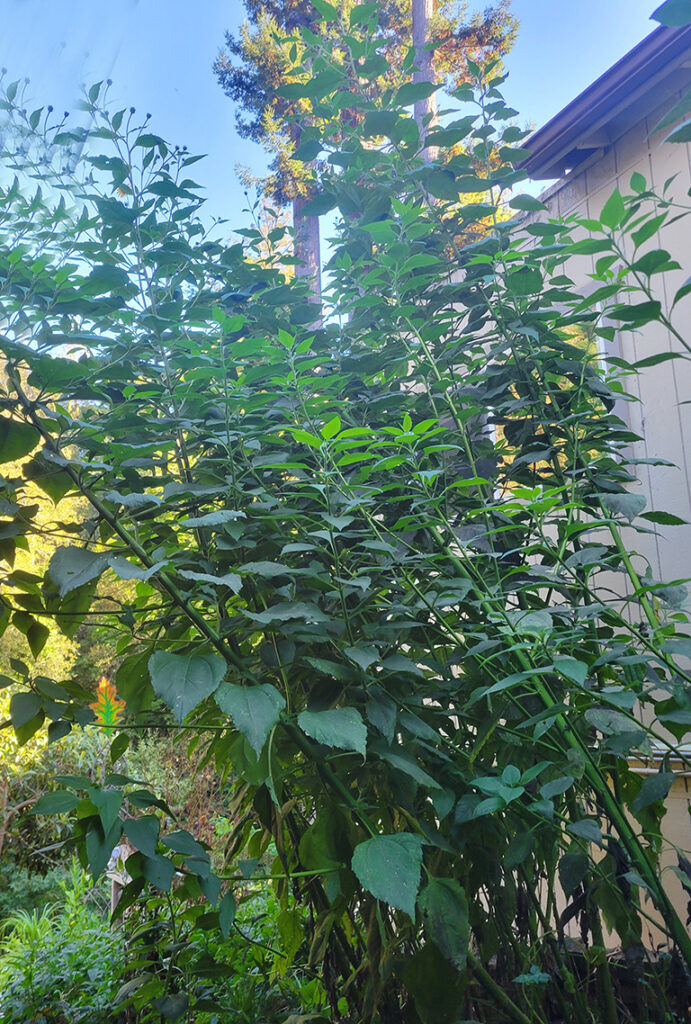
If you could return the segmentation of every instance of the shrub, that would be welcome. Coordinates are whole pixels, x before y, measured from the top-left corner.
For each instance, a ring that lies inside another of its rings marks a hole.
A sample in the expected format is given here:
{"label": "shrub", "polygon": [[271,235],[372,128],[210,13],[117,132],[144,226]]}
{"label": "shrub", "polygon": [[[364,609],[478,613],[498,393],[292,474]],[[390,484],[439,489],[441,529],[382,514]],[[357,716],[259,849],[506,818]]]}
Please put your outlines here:
{"label": "shrub", "polygon": [[123,962],[123,935],[110,929],[101,908],[95,903],[93,889],[85,873],[74,862],[68,878],[60,883],[60,899],[40,910],[20,911],[4,919],[0,960],[0,1024],[25,1024],[29,1020],[51,1024],[111,1024],[118,1019],[112,1008],[114,996],[118,986]]}

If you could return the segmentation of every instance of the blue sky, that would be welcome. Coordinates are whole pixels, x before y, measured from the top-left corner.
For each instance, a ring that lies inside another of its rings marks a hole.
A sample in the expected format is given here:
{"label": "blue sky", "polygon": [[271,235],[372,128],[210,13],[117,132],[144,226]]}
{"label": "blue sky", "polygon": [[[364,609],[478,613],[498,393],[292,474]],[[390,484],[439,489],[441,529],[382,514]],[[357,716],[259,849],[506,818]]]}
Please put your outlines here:
{"label": "blue sky", "polygon": [[[243,17],[242,0],[119,0],[118,4],[101,0],[0,0],[0,66],[6,67],[9,79],[30,77],[30,95],[36,106],[51,103],[57,108],[73,109],[82,85],[110,77],[114,82],[110,107],[132,105],[153,115],[152,129],[174,143],[188,146],[192,152],[209,154],[208,159],[195,167],[195,178],[207,187],[209,213],[227,218],[233,227],[245,222],[243,193],[235,178],[234,165],[239,162],[259,172],[265,164],[262,149],[235,135],[233,107],[217,85],[210,67],[224,39],[225,28],[236,29]],[[517,43],[506,64],[511,74],[505,90],[508,101],[520,111],[522,120],[542,124],[656,26],[648,18],[656,3],[650,0],[513,0],[513,8],[521,23]],[[482,8],[488,0],[471,0],[471,9]]]}

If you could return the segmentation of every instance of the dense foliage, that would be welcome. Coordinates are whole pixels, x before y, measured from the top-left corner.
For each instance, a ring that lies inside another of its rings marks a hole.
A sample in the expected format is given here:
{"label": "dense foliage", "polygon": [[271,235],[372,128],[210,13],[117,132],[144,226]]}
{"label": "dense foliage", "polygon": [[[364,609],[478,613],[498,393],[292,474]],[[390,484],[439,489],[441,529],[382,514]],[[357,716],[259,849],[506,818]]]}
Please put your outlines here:
{"label": "dense foliage", "polygon": [[[345,26],[366,26],[371,37],[376,37],[378,52],[386,57],[377,72],[358,84],[372,98],[408,79],[413,62],[411,46],[412,0],[389,0],[385,3],[356,4],[349,0],[340,0],[331,11],[305,0],[244,0],[249,19],[241,25],[238,36],[226,32],[226,44],[212,66],[224,93],[234,102],[236,124],[239,135],[260,142],[273,156],[270,175],[261,183],[269,196],[280,202],[311,196],[315,175],[309,161],[294,160],[293,154],[307,120],[316,113],[305,96],[282,88],[309,68],[310,55],[298,30],[305,27],[338,48]],[[435,74],[452,88],[472,79],[467,62],[484,63],[505,56],[515,39],[516,23],[505,0],[471,17],[466,0],[446,0],[436,6],[429,32]],[[358,103],[341,105],[339,114],[344,124],[359,119]],[[350,65],[350,85],[357,83],[357,64]]]}
{"label": "dense foliage", "polygon": [[[97,877],[122,837],[134,847],[117,916],[154,917],[133,939],[133,973],[119,997],[145,1020],[177,1020],[221,1007],[206,982],[225,969],[212,948],[181,940],[190,933],[228,938],[247,882],[273,887],[282,949],[265,969],[280,977],[293,959],[320,975],[311,1011],[358,1021],[670,1021],[683,1012],[691,943],[661,873],[663,802],[689,721],[688,628],[681,588],[646,576],[632,549],[638,532],[676,523],[663,509],[647,510],[633,489],[632,433],[613,408],[637,367],[599,358],[614,333],[668,320],[657,297],[658,274],[674,265],[669,254],[647,243],[680,210],[635,174],[627,194],[613,193],[597,221],[546,222],[540,202],[520,192],[521,139],[492,68],[470,65],[476,83],[453,91],[454,108],[427,141],[439,155],[426,164],[409,106],[431,87],[407,83],[374,98],[366,85],[385,71],[371,27],[357,15],[337,48],[303,27],[313,73],[298,86],[311,115],[301,138],[305,160],[324,153],[324,175],[312,212],[339,210],[326,309],[319,320],[306,282],[291,277],[258,229],[244,230],[244,243],[227,244],[204,229],[189,154],[172,150],[130,111],[106,112],[101,87],[89,93],[90,131],[51,130],[43,113],[24,114],[7,94],[20,144],[7,156],[19,176],[0,196],[0,282],[7,381],[0,424],[0,457],[6,462],[32,454],[32,478],[55,503],[53,532],[64,538],[44,574],[11,568],[14,547],[32,543],[38,509],[27,500],[25,476],[3,483],[4,616],[25,633],[48,617],[69,633],[87,615],[99,578],[135,581],[131,599],[109,617],[119,634],[117,688],[128,718],[110,745],[111,774],[65,778],[35,811],[71,813],[79,856]],[[167,804],[127,773],[130,737],[141,726],[183,734],[232,791],[223,865],[199,836],[173,824]],[[48,720],[57,736],[93,718],[79,680],[36,677],[28,669],[9,707],[15,734],[24,743]],[[597,291],[584,300],[569,277],[569,257],[594,254]],[[87,500],[91,517],[78,524],[61,517],[61,499],[75,493]],[[656,750],[661,770],[644,777],[629,767],[629,756],[646,762]],[[344,127],[340,112],[345,102],[363,114]],[[688,862],[678,859],[677,877],[690,889]],[[81,176],[63,158],[78,146]],[[665,937],[653,955],[649,922]],[[604,948],[617,944],[622,962],[611,963]]]}

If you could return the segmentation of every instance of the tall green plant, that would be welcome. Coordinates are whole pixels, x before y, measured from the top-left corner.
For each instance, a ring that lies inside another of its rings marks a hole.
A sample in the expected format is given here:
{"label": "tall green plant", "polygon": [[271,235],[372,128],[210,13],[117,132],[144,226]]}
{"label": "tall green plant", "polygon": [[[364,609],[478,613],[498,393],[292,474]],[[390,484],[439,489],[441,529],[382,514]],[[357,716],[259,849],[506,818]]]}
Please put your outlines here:
{"label": "tall green plant", "polygon": [[[72,776],[37,809],[75,811],[75,835],[84,861],[98,875],[123,832],[134,848],[119,914],[153,887],[171,920],[162,968],[133,979],[124,994],[174,1021],[191,1012],[212,963],[177,942],[176,920],[204,894],[213,906],[199,925],[230,933],[236,888],[250,875],[276,888],[287,953],[320,968],[331,1004],[358,1021],[630,1020],[626,987],[605,953],[605,928],[642,967],[637,1012],[668,1022],[681,1004],[691,945],[660,871],[664,803],[689,720],[687,656],[691,639],[677,589],[641,575],[633,548],[636,533],[675,519],[660,510],[646,512],[635,492],[630,430],[613,410],[631,366],[606,367],[578,332],[608,341],[613,320],[626,331],[666,317],[655,295],[652,261],[640,265],[646,241],[671,216],[672,204],[635,175],[628,194],[614,193],[597,221],[530,221],[544,207],[519,191],[522,132],[512,124],[491,68],[472,67],[476,82],[453,93],[460,105],[426,141],[439,156],[425,163],[410,107],[424,88],[408,83],[378,99],[352,82],[351,59],[382,61],[365,28],[336,49],[305,32],[313,73],[302,94],[316,111],[307,135],[330,167],[315,203],[343,214],[333,246],[329,316],[315,329],[306,285],[248,244],[226,244],[206,234],[187,154],[174,152],[124,110],[108,116],[89,94],[96,130],[47,136],[55,148],[84,142],[88,173],[78,182],[56,169],[47,193],[26,192],[19,181],[2,195],[0,264],[8,381],[0,451],[15,459],[40,442],[56,481],[89,500],[93,518],[81,534],[68,535],[43,578],[7,570],[4,602],[66,623],[87,610],[97,579],[108,572],[136,582],[136,598],[120,614],[118,692],[128,705],[127,727],[112,742],[116,762],[141,718],[189,734],[232,787],[232,828],[223,871],[214,872],[206,845],[158,817],[158,797],[117,773],[99,786]],[[68,681],[48,694],[31,680],[11,719],[22,738],[48,718],[71,725],[86,715]],[[570,256],[597,254],[597,295],[582,298],[569,276]],[[33,517],[20,480],[9,480],[4,497],[22,510],[22,533],[30,544]],[[661,750],[662,770],[645,778],[628,768],[629,757],[646,759]],[[644,939],[651,918],[666,936],[664,957],[653,959]],[[340,111],[345,100],[364,114],[344,132]],[[259,867],[272,840],[278,855],[268,870]],[[679,878],[689,887],[688,862],[679,858]],[[306,927],[294,901],[310,908]]]}

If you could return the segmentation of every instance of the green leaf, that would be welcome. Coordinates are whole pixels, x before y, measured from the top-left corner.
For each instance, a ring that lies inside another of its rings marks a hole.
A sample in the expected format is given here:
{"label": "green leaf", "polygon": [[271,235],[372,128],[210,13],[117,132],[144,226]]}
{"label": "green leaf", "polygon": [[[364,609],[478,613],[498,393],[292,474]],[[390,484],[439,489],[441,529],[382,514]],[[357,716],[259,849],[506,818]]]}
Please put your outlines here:
{"label": "green leaf", "polygon": [[140,817],[127,819],[123,822],[124,832],[136,850],[141,851],[145,856],[153,857],[156,853],[157,844],[160,827],[160,819],[154,815],[145,815]]}
{"label": "green leaf", "polygon": [[376,898],[406,913],[414,920],[416,899],[420,881],[423,839],[419,836],[408,833],[376,836],[358,845],[355,849],[352,859],[352,869],[362,886]]}
{"label": "green leaf", "polygon": [[394,701],[382,694],[374,694],[366,706],[366,713],[369,721],[384,737],[389,744],[393,741],[397,713]]}
{"label": "green leaf", "polygon": [[227,892],[223,897],[219,906],[219,924],[222,935],[227,940],[234,922],[236,914],[236,905],[234,897],[231,892]]}
{"label": "green leaf", "polygon": [[120,291],[128,288],[131,284],[128,274],[120,267],[108,265],[94,267],[82,283],[82,291],[87,295],[97,296],[114,291]]}
{"label": "green leaf", "polygon": [[145,879],[158,888],[165,892],[169,891],[171,887],[175,873],[175,868],[173,862],[164,856],[156,854],[150,857],[145,855],[142,859],[142,873]]}
{"label": "green leaf", "polygon": [[325,423],[321,430],[321,434],[324,439],[328,440],[335,436],[341,430],[341,421],[340,416],[336,415]]}
{"label": "green leaf", "polygon": [[353,708],[340,708],[315,712],[305,711],[298,715],[297,723],[305,733],[320,743],[332,747],[356,751],[365,757],[366,753],[367,729],[359,712]]}
{"label": "green leaf", "polygon": [[114,848],[117,844],[122,834],[122,824],[120,820],[116,820],[113,827],[105,834],[99,820],[92,817],[86,836],[85,846],[89,868],[94,879],[98,878],[106,868]]}
{"label": "green leaf", "polygon": [[542,275],[539,269],[526,267],[509,274],[506,279],[507,288],[514,294],[520,296],[526,296],[535,294],[541,291],[543,283]]}
{"label": "green leaf", "polygon": [[348,658],[354,662],[365,672],[367,671],[370,666],[379,660],[379,651],[373,647],[356,646],[344,648],[344,652]]}
{"label": "green leaf", "polygon": [[540,787],[540,793],[543,799],[550,799],[555,796],[560,795],[567,791],[574,784],[574,778],[571,776],[564,776],[548,782]]}
{"label": "green leaf", "polygon": [[567,853],[562,856],[558,866],[559,880],[566,896],[571,896],[584,879],[590,867],[590,861],[586,854],[579,852],[577,853]]}
{"label": "green leaf", "polygon": [[270,683],[252,686],[240,686],[224,682],[215,695],[215,701],[221,709],[232,718],[237,729],[242,733],[256,753],[260,755],[270,732],[278,722],[282,711],[286,705],[285,699]]}
{"label": "green leaf", "polygon": [[398,770],[404,772],[418,784],[423,786],[430,790],[438,790],[442,788],[436,780],[420,767],[413,757],[400,746],[396,749],[385,748],[378,740],[372,747],[373,751]]}
{"label": "green leaf", "polygon": [[237,573],[228,573],[221,576],[185,570],[180,570],[179,575],[184,578],[194,581],[210,583],[217,586],[225,586],[232,590],[235,594],[239,593],[242,587],[242,577]]}
{"label": "green leaf", "polygon": [[666,136],[663,142],[682,143],[686,143],[691,141],[691,119],[688,119],[679,125],[671,132]]}
{"label": "green leaf", "polygon": [[217,690],[226,671],[225,661],[217,654],[195,654],[179,655],[159,650],[148,659],[148,668],[154,691],[172,710],[176,720],[180,725],[187,714],[195,708],[198,704]]}
{"label": "green leaf", "polygon": [[158,997],[153,1000],[153,1006],[161,1015],[165,1021],[176,1022],[182,1019],[187,1012],[189,1004],[189,996],[185,993],[182,992]]}
{"label": "green leaf", "polygon": [[158,135],[148,133],[140,134],[134,144],[135,147],[147,148],[147,149],[159,147],[163,147],[167,152],[167,147],[165,141]]}
{"label": "green leaf", "polygon": [[675,305],[682,299],[687,295],[691,293],[691,278],[688,278],[684,283],[677,291],[674,298],[673,305]]}
{"label": "green leaf", "polygon": [[33,621],[27,630],[26,637],[28,644],[32,654],[35,659],[39,656],[50,636],[50,631],[48,627],[37,621]]}
{"label": "green leaf", "polygon": [[663,511],[651,511],[642,513],[640,517],[645,520],[659,525],[672,526],[688,525],[688,521],[671,513]]}
{"label": "green leaf", "polygon": [[551,614],[546,610],[525,611],[521,610],[515,610],[506,614],[516,632],[522,635],[532,635],[541,636],[550,632],[553,627],[553,620]]}
{"label": "green leaf", "polygon": [[102,789],[94,787],[90,787],[88,791],[89,797],[91,801],[97,809],[102,825],[104,833],[107,834],[113,827],[118,818],[120,809],[123,801],[123,791],[114,789]]}
{"label": "green leaf", "polygon": [[60,597],[64,597],[71,592],[100,576],[107,566],[109,556],[73,546],[66,546],[58,549],[53,555],[49,563],[48,574],[51,580],[58,586]]}
{"label": "green leaf", "polygon": [[602,844],[602,833],[597,820],[586,818],[568,825],[567,830],[573,835],[583,839],[590,843]]}
{"label": "green leaf", "polygon": [[431,82],[413,82],[403,84],[397,91],[394,97],[394,103],[403,107],[407,107],[427,98],[434,94],[441,87]]}
{"label": "green leaf", "polygon": [[424,927],[427,937],[456,968],[460,972],[465,971],[469,939],[469,921],[467,900],[463,889],[456,880],[448,878],[432,878],[429,883],[420,893],[417,902],[422,914]]}
{"label": "green leaf", "polygon": [[602,506],[609,515],[613,517],[620,516],[624,518],[630,523],[642,512],[646,504],[646,500],[644,496],[627,493],[600,493],[598,497]]}
{"label": "green leaf", "polygon": [[311,0],[312,5],[318,12],[320,16],[320,20],[330,22],[339,20],[339,13],[336,7],[333,6],[325,0]]}
{"label": "green leaf", "polygon": [[638,247],[654,235],[664,223],[667,217],[666,212],[650,218],[644,222],[642,226],[632,233],[631,237],[636,247]]}
{"label": "green leaf", "polygon": [[608,311],[609,319],[621,321],[632,327],[640,327],[654,320],[658,320],[661,314],[661,303],[655,299],[643,302],[629,305],[622,304],[616,306]]}
{"label": "green leaf", "polygon": [[31,426],[5,416],[0,416],[0,464],[16,461],[29,454],[36,446],[40,439],[36,430]]}
{"label": "green leaf", "polygon": [[208,854],[204,847],[188,832],[184,830],[177,830],[162,837],[161,843],[174,852],[185,856],[199,858],[208,858]]}
{"label": "green leaf", "polygon": [[76,487],[68,473],[55,464],[43,453],[38,453],[33,459],[24,465],[23,470],[25,478],[32,481],[51,498],[53,504],[57,504],[64,496]]}
{"label": "green leaf", "polygon": [[314,161],[319,155],[322,150],[322,144],[319,140],[313,139],[308,139],[301,143],[297,148],[292,155],[292,159],[302,162],[308,163]]}
{"label": "green leaf", "polygon": [[554,664],[555,669],[569,679],[575,682],[581,687],[584,683],[588,673],[588,665],[571,657],[561,657],[555,659]]}
{"label": "green leaf", "polygon": [[509,201],[509,207],[518,211],[533,212],[542,212],[548,210],[547,206],[538,199],[530,195],[524,194],[512,197]]}
{"label": "green leaf", "polygon": [[246,518],[246,513],[239,511],[226,509],[208,513],[198,517],[190,517],[184,520],[181,520],[179,525],[184,529],[193,529],[223,525],[241,518]]}
{"label": "green leaf", "polygon": [[673,772],[656,772],[645,777],[640,790],[630,806],[634,813],[666,798],[674,782],[675,776]]}
{"label": "green leaf", "polygon": [[135,579],[144,581],[148,580],[168,564],[166,561],[160,561],[147,568],[138,566],[124,558],[115,555],[108,560],[108,565],[116,574],[121,580],[130,580]]}
{"label": "green leaf", "polygon": [[12,721],[13,728],[16,730],[25,725],[41,711],[42,705],[42,700],[37,694],[30,692],[22,692],[13,694],[10,700],[10,717]]}
{"label": "green leaf", "polygon": [[667,0],[652,13],[651,18],[668,27],[682,27],[691,23],[691,0]]}
{"label": "green leaf", "polygon": [[287,955],[288,961],[291,962],[303,942],[305,935],[302,920],[302,912],[296,907],[283,909],[278,916],[276,922],[283,949]]}
{"label": "green leaf", "polygon": [[299,217],[318,217],[331,211],[337,204],[335,196],[330,193],[323,191],[309,200],[299,209]]}
{"label": "green leaf", "polygon": [[619,226],[623,220],[626,214],[626,208],[622,196],[618,189],[615,189],[604,205],[600,215],[600,220],[603,225],[613,230]]}
{"label": "green leaf", "polygon": [[379,3],[363,3],[353,7],[350,14],[349,22],[350,28],[363,24],[367,24],[371,18],[377,14],[379,10]]}
{"label": "green leaf", "polygon": [[45,814],[47,815],[67,813],[74,809],[80,802],[79,797],[72,793],[62,790],[58,790],[42,796],[31,809],[31,814]]}

